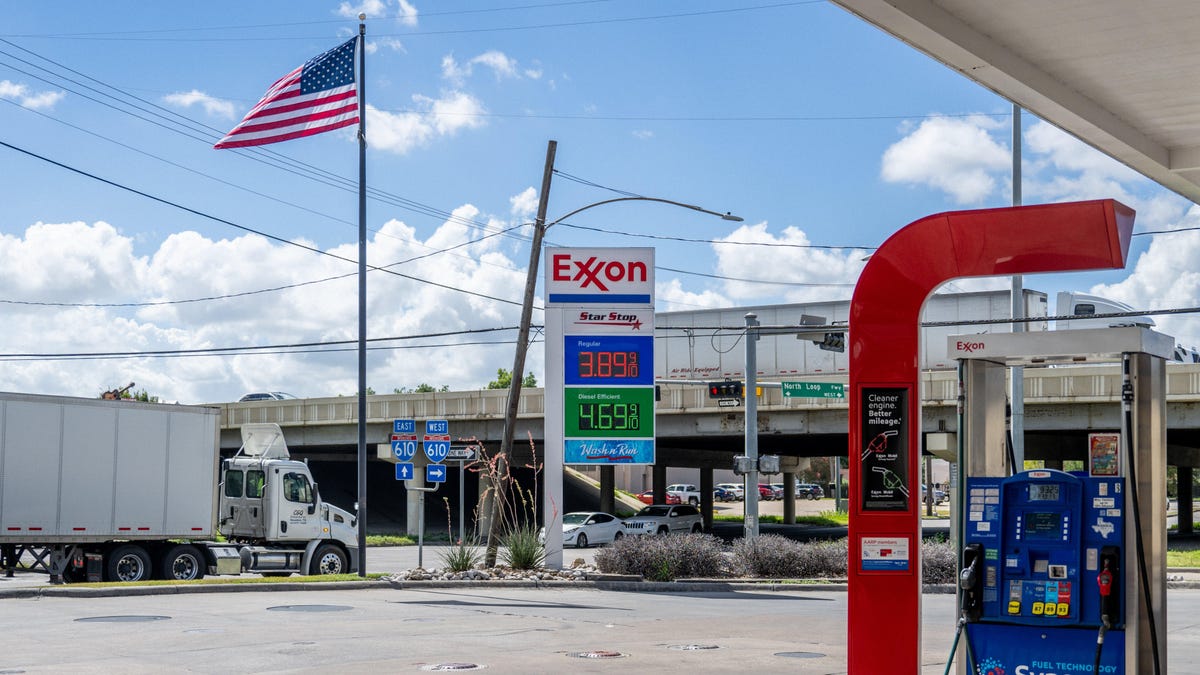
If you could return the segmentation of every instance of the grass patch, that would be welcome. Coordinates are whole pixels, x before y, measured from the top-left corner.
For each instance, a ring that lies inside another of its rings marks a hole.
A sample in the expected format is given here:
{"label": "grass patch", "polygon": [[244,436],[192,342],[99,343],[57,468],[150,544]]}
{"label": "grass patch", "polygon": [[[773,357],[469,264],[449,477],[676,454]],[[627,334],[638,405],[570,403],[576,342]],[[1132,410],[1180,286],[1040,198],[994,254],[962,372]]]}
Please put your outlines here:
{"label": "grass patch", "polygon": [[1200,568],[1200,550],[1174,550],[1168,549],[1166,558],[1168,568]]}
{"label": "grass patch", "polygon": [[[816,526],[848,526],[849,518],[849,513],[830,510],[816,515],[800,515],[795,518],[795,523]],[[744,522],[744,517],[740,515],[714,515],[712,519],[716,522]],[[783,522],[781,517],[777,515],[759,515],[759,524],[779,524]]]}
{"label": "grass patch", "polygon": [[390,534],[384,535],[366,535],[366,546],[371,547],[398,546],[408,546],[417,544],[417,540],[407,535]]}

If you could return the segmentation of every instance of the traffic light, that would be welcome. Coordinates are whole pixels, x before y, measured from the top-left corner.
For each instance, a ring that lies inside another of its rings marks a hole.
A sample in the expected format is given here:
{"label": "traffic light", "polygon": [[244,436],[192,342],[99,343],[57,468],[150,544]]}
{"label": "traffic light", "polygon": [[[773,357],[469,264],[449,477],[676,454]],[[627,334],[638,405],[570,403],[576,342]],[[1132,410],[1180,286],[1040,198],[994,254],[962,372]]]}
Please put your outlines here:
{"label": "traffic light", "polygon": [[723,399],[741,399],[743,395],[743,383],[739,381],[731,381],[727,380],[720,382],[712,382],[708,383],[708,389],[710,398]]}
{"label": "traffic light", "polygon": [[845,348],[845,332],[826,332],[822,341],[812,341],[822,350],[840,352],[844,352]]}

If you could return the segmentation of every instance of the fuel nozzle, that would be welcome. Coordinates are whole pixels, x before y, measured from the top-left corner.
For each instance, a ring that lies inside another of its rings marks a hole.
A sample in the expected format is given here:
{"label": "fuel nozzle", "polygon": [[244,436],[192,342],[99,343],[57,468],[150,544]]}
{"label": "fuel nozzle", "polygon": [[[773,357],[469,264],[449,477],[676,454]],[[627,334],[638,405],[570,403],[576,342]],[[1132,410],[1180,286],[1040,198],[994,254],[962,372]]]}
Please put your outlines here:
{"label": "fuel nozzle", "polygon": [[1101,597],[1106,598],[1110,595],[1112,588],[1113,576],[1106,559],[1103,569],[1097,574],[1097,582]]}

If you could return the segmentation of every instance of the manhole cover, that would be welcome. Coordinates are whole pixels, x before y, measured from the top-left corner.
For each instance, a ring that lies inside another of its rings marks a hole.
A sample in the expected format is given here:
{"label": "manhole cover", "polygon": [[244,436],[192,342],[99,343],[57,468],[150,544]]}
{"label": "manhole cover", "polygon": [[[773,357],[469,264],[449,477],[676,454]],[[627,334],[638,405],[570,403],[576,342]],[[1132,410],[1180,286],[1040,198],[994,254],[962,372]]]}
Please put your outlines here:
{"label": "manhole cover", "polygon": [[172,617],[157,615],[116,615],[112,616],[89,617],[76,619],[77,622],[149,622],[169,619]]}
{"label": "manhole cover", "polygon": [[443,663],[441,664],[434,664],[426,665],[421,668],[422,671],[432,671],[439,672],[458,671],[481,670],[487,667],[481,664],[467,663]]}
{"label": "manhole cover", "polygon": [[683,645],[673,645],[669,647],[670,649],[683,651],[704,650],[713,650],[720,649],[719,645],[699,644],[687,644]]}
{"label": "manhole cover", "polygon": [[824,658],[827,654],[812,652],[797,651],[795,652],[781,652],[775,653],[775,656],[794,658],[812,659],[815,658]]}
{"label": "manhole cover", "polygon": [[620,652],[604,650],[599,650],[595,651],[575,652],[566,653],[570,657],[588,659],[612,659],[625,657],[626,655]]}
{"label": "manhole cover", "polygon": [[329,612],[348,611],[354,608],[350,606],[334,605],[285,605],[283,606],[275,606],[266,608],[270,611],[312,612]]}

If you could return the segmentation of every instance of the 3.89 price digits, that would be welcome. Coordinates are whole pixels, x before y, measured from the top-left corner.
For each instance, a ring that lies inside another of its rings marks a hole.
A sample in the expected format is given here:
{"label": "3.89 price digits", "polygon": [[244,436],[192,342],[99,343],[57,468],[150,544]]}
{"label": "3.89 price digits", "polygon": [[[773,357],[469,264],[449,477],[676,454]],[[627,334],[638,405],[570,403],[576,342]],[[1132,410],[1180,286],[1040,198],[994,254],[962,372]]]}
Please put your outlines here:
{"label": "3.89 price digits", "polygon": [[579,351],[579,378],[628,379],[638,378],[639,374],[638,351]]}
{"label": "3.89 price digits", "polygon": [[578,423],[580,431],[640,431],[639,404],[633,403],[605,403],[579,402],[578,407]]}

